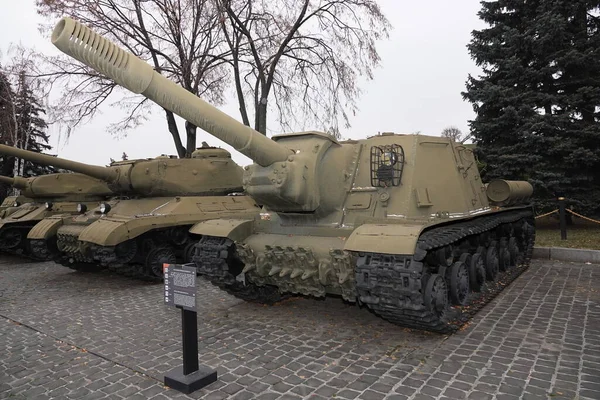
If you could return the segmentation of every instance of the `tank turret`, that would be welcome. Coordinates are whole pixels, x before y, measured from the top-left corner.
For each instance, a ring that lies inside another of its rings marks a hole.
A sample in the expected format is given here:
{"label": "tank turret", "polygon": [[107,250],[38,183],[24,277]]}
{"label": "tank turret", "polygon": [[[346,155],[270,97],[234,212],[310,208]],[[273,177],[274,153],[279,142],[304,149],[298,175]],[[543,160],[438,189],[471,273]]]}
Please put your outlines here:
{"label": "tank turret", "polygon": [[22,194],[28,198],[39,200],[52,199],[64,201],[88,201],[101,200],[114,194],[104,182],[86,175],[75,173],[56,173],[26,178],[20,177],[16,177],[12,178],[4,176],[0,176],[0,182],[8,184],[22,191]]}
{"label": "tank turret", "polygon": [[[66,174],[78,176],[80,180],[83,173],[95,181],[102,180],[102,185],[116,193],[134,194],[146,196],[169,196],[186,195],[225,194],[237,191],[241,191],[242,169],[232,160],[229,152],[223,149],[213,148],[200,148],[193,152],[192,157],[187,159],[182,159],[167,157],[160,157],[153,159],[130,160],[114,162],[108,167],[96,166],[4,145],[0,145],[0,153],[21,158],[43,165],[48,165],[76,172],[79,174]],[[19,181],[17,184],[22,186],[27,184]]]}

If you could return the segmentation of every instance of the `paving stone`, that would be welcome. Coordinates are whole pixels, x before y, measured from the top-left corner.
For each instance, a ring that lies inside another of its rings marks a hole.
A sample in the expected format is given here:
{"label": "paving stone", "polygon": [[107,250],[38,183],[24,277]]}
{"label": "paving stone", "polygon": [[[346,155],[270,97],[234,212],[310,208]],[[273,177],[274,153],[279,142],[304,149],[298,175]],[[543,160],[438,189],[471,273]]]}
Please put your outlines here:
{"label": "paving stone", "polygon": [[337,393],[336,398],[351,399],[355,399],[360,393],[357,391],[350,389],[344,389]]}
{"label": "paving stone", "polygon": [[236,383],[231,383],[221,389],[224,392],[230,395],[232,395],[238,392],[243,389],[243,386],[240,385]]}
{"label": "paving stone", "polygon": [[413,400],[437,400],[433,397],[422,393],[417,393],[413,398]]}
{"label": "paving stone", "polygon": [[600,391],[594,391],[583,389],[577,394],[581,397],[580,398],[584,399],[586,398],[595,400],[596,399],[600,399]]}
{"label": "paving stone", "polygon": [[[580,385],[581,389],[583,390],[587,390],[600,392],[600,382],[596,381],[597,382],[582,381]],[[598,370],[598,379],[600,379],[600,370]]]}
{"label": "paving stone", "polygon": [[250,400],[255,398],[255,394],[251,392],[247,391],[242,391],[235,394],[236,395],[232,398],[235,400]]}
{"label": "paving stone", "polygon": [[463,399],[466,397],[466,393],[463,391],[456,389],[451,388],[447,388],[442,394],[446,396],[455,399]]}
{"label": "paving stone", "polygon": [[479,391],[474,391],[470,392],[467,398],[467,399],[472,400],[490,400],[494,398],[495,397],[491,394]]}
{"label": "paving stone", "polygon": [[291,391],[292,392],[300,396],[305,397],[311,394],[315,389],[309,386],[303,385],[297,385],[292,388]]}
{"label": "paving stone", "polygon": [[0,379],[0,391],[9,398],[49,398],[53,396],[69,399],[187,399],[323,399],[336,398],[438,400],[462,398],[512,400],[518,398],[545,398],[546,394],[594,399],[600,398],[598,379],[600,359],[599,293],[588,289],[600,286],[597,266],[538,261],[475,316],[467,328],[449,337],[406,330],[380,319],[365,309],[350,306],[334,298],[320,300],[293,298],[272,307],[246,303],[232,297],[199,278],[197,297],[204,310],[198,317],[200,362],[219,370],[219,381],[189,397],[164,387],[161,382],[165,371],[181,364],[180,317],[176,311],[161,305],[162,287],[107,273],[81,274],[52,263],[23,262],[16,258],[0,255],[0,376],[6,376],[7,385]]}
{"label": "paving stone", "polygon": [[417,389],[413,387],[401,385],[395,388],[395,392],[406,396],[410,396],[414,395],[417,391]]}
{"label": "paving stone", "polygon": [[442,393],[442,389],[426,384],[423,388],[420,389],[420,393],[431,396],[436,397],[437,397]]}
{"label": "paving stone", "polygon": [[331,397],[339,391],[339,389],[337,388],[326,386],[322,386],[315,391],[315,394],[323,396],[329,398]]}
{"label": "paving stone", "polygon": [[280,398],[281,396],[280,394],[276,393],[265,393],[258,396],[257,399],[262,400],[275,400]]}
{"label": "paving stone", "polygon": [[360,395],[360,399],[365,400],[380,400],[386,398],[386,395],[372,390],[366,390]]}
{"label": "paving stone", "polygon": [[256,394],[263,392],[269,388],[271,386],[260,382],[256,382],[246,388],[248,390]]}

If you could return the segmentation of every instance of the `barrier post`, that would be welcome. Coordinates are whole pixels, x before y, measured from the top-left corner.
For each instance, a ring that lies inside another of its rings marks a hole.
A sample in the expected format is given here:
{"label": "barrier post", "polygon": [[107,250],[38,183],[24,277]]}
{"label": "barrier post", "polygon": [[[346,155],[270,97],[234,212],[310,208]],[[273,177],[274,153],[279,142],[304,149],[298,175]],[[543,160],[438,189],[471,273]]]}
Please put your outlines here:
{"label": "barrier post", "polygon": [[567,240],[567,232],[566,215],[566,211],[565,198],[563,197],[558,197],[559,213],[560,228],[561,234],[561,240]]}

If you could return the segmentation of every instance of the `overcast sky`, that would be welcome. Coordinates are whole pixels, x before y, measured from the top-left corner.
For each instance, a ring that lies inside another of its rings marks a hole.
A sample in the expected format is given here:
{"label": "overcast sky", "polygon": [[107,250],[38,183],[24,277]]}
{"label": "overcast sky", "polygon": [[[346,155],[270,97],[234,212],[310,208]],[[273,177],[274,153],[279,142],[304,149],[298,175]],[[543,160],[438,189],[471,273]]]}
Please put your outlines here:
{"label": "overcast sky", "polygon": [[[359,112],[351,120],[352,127],[341,132],[343,137],[357,139],[385,131],[408,133],[419,131],[423,134],[439,136],[442,129],[450,125],[458,126],[463,132],[468,132],[468,120],[475,118],[471,105],[463,101],[461,96],[468,74],[477,74],[478,70],[466,49],[472,29],[481,29],[484,25],[476,16],[480,8],[479,0],[462,0],[458,1],[438,0],[411,1],[405,0],[380,0],[383,10],[393,26],[389,40],[380,42],[378,47],[382,60],[381,67],[376,70],[374,80],[362,86],[363,94],[359,101]],[[148,122],[119,140],[106,132],[106,125],[117,120],[121,114],[110,107],[103,107],[103,113],[90,123],[77,129],[68,140],[55,129],[50,129],[53,152],[63,157],[99,165],[109,164],[109,158],[120,159],[122,152],[126,152],[130,159],[152,157],[162,154],[176,154],[171,136],[168,132],[163,112],[156,107]],[[19,43],[49,54],[60,53],[50,44],[49,37],[38,32],[38,24],[43,20],[35,13],[35,0],[0,0],[0,50],[6,59],[6,51],[11,43]],[[206,141],[212,145],[232,149],[199,129],[197,144]],[[235,102],[232,95],[231,101],[221,109],[239,119]],[[243,165],[250,163],[247,158],[233,152],[235,161]],[[270,125],[271,130],[277,130],[276,126]],[[181,122],[180,131],[185,132]]]}

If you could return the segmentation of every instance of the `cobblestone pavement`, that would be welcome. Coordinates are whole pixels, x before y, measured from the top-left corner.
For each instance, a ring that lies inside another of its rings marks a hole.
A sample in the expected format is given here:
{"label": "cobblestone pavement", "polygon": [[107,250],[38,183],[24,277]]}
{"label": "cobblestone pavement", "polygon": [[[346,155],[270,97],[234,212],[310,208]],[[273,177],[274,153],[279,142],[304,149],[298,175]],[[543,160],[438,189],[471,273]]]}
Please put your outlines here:
{"label": "cobblestone pavement", "polygon": [[84,274],[50,263],[33,263],[2,255],[0,259],[0,398],[21,399],[167,399],[171,398],[240,399],[465,399],[600,399],[600,266],[537,261],[499,296],[480,311],[470,325],[450,336],[412,331],[389,324],[367,311],[333,298],[322,300],[293,298],[271,307],[243,303],[200,280],[198,292],[199,308],[200,362],[217,369],[220,380],[188,397],[162,386],[163,373],[181,364],[180,317],[177,310],[163,306],[162,285],[144,283],[108,273]]}

